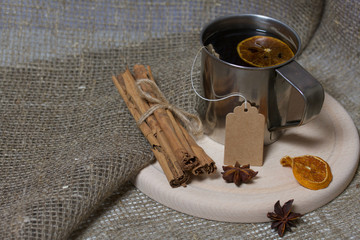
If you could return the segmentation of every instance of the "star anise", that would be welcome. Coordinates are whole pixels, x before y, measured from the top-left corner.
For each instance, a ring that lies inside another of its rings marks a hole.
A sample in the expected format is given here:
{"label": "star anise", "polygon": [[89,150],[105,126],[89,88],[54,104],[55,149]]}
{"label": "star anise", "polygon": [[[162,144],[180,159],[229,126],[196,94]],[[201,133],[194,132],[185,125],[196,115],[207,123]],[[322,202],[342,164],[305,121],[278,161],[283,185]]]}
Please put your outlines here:
{"label": "star anise", "polygon": [[256,176],[258,172],[256,172],[251,169],[249,164],[241,166],[237,161],[234,166],[230,165],[221,167],[223,168],[224,172],[222,172],[223,176],[222,175],[223,179],[227,182],[234,182],[238,187],[242,183],[244,183],[249,182],[252,178]]}
{"label": "star anise", "polygon": [[278,233],[280,237],[284,237],[283,236],[286,230],[291,231],[291,227],[296,227],[294,220],[295,220],[303,216],[302,214],[291,212],[292,208],[293,199],[291,199],[284,204],[282,208],[279,201],[278,200],[274,206],[274,212],[268,212],[267,217],[273,220],[271,227],[273,229],[277,229]]}

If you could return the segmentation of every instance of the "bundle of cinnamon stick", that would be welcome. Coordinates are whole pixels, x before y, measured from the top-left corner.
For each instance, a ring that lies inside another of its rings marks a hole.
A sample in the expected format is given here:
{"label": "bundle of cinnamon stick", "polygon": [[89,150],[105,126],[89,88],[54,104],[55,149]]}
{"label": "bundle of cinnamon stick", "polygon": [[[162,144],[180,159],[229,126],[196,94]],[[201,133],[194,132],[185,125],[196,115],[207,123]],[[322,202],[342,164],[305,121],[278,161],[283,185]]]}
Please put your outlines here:
{"label": "bundle of cinnamon stick", "polygon": [[[216,169],[215,163],[196,142],[186,129],[169,109],[159,107],[144,120],[138,126],[152,147],[152,151],[162,168],[171,187],[186,186],[192,175],[208,174],[213,173]],[[152,97],[156,98],[157,96],[150,84],[139,80],[147,79],[156,84],[149,66],[135,65],[133,71],[133,75],[129,69],[117,76],[113,76],[112,79],[115,85],[137,123],[156,103],[150,102],[144,97],[144,93]]]}

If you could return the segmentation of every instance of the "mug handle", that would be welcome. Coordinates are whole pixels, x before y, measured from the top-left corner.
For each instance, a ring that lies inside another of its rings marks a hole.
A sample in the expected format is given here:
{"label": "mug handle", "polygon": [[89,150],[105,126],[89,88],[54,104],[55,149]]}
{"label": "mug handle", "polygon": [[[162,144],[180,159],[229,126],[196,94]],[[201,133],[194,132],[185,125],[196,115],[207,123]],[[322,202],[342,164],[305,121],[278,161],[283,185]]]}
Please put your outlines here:
{"label": "mug handle", "polygon": [[291,62],[287,64],[276,69],[275,70],[279,76],[286,80],[286,81],[300,93],[304,102],[304,110],[301,119],[289,122],[282,126],[276,126],[271,129],[271,131],[291,127],[302,125],[310,121],[316,117],[320,113],[324,100],[324,90],[320,82],[319,82],[308,72],[299,64],[295,61],[291,61]]}

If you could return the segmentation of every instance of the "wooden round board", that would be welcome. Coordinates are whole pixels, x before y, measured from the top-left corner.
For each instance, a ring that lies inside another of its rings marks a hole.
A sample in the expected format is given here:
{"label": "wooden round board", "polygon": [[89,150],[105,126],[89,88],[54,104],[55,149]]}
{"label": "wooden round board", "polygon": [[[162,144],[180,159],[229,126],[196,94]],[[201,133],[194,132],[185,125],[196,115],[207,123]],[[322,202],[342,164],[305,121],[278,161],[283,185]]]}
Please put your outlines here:
{"label": "wooden round board", "polygon": [[[348,185],[356,172],[359,159],[359,138],[357,130],[352,120],[340,104],[330,96],[326,94],[324,105],[322,111],[316,119],[305,125],[287,130],[277,142],[265,147],[264,152],[264,165],[260,167],[250,167],[254,170],[259,172],[252,182],[247,184],[241,184],[239,188],[234,184],[225,182],[221,175],[223,163],[224,147],[205,136],[197,142],[217,164],[217,173],[200,177],[196,177],[185,187],[171,188],[159,164],[155,163],[143,169],[134,180],[135,186],[151,198],[175,210],[198,217],[214,220],[232,222],[264,222],[269,220],[266,216],[267,212],[273,211],[273,206],[278,199],[282,205],[288,200],[294,199],[294,211],[304,214],[319,208],[337,197]],[[308,154],[318,156],[329,162],[333,175],[333,180],[327,188],[319,190],[309,190],[298,184],[293,175],[291,167],[281,167],[280,160],[285,154],[294,157]]]}

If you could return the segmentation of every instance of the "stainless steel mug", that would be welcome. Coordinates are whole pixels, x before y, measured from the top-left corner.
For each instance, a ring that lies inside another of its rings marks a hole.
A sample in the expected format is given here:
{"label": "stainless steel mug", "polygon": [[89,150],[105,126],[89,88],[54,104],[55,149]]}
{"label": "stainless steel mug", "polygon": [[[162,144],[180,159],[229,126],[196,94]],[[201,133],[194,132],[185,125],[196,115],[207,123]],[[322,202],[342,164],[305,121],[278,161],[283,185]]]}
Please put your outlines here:
{"label": "stainless steel mug", "polygon": [[[270,144],[279,138],[285,128],[299,126],[308,122],[318,115],[322,107],[324,99],[324,90],[320,83],[294,60],[300,51],[300,38],[294,30],[285,24],[275,19],[260,15],[247,14],[243,15],[235,15],[218,18],[208,24],[201,32],[201,42],[203,46],[201,54],[201,83],[204,97],[213,101],[207,101],[205,109],[201,115],[202,120],[208,132],[209,137],[218,142],[224,144],[225,140],[225,116],[237,106],[242,104],[243,99],[235,96],[222,100],[221,99],[232,94],[237,93],[245,97],[250,104],[257,107],[261,113],[265,116],[266,122],[264,144]],[[252,67],[236,65],[222,60],[215,55],[205,44],[211,36],[227,31],[246,31],[250,29],[266,32],[285,42],[294,52],[293,58],[279,65],[268,67]]]}

